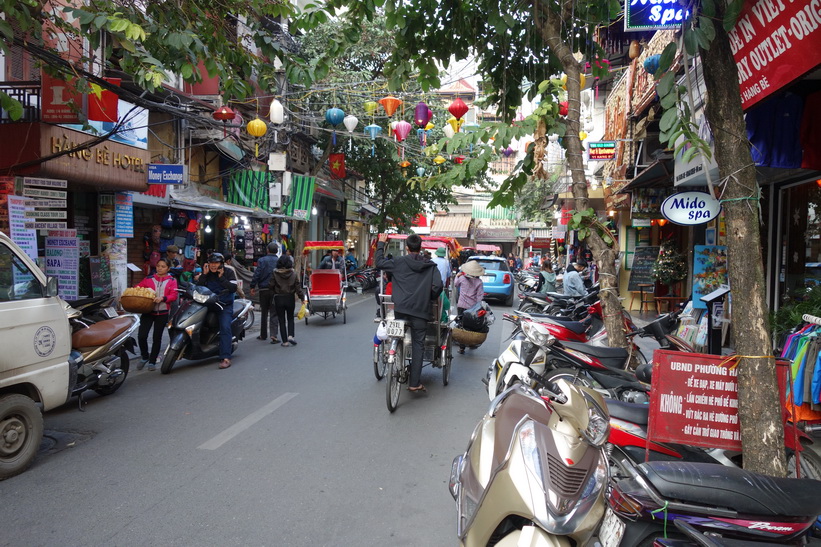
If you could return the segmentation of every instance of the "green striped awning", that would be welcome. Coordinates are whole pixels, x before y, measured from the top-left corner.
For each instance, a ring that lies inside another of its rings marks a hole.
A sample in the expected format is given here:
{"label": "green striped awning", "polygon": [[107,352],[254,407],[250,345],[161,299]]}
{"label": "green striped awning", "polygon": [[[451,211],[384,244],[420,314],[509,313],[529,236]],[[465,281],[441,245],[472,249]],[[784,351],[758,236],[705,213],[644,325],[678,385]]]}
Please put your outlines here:
{"label": "green striped awning", "polygon": [[478,200],[474,198],[472,208],[472,214],[473,218],[480,219],[507,220],[517,220],[515,209],[498,206],[488,209],[489,200]]}
{"label": "green striped awning", "polygon": [[310,216],[313,201],[315,177],[297,175],[293,175],[292,180],[289,197],[286,201],[283,210],[284,214],[303,220],[307,220]]}
{"label": "green striped awning", "polygon": [[253,208],[258,208],[266,212],[270,211],[269,206],[269,182],[274,182],[272,173],[249,170],[241,170],[233,173],[230,179],[226,200],[226,202]]}

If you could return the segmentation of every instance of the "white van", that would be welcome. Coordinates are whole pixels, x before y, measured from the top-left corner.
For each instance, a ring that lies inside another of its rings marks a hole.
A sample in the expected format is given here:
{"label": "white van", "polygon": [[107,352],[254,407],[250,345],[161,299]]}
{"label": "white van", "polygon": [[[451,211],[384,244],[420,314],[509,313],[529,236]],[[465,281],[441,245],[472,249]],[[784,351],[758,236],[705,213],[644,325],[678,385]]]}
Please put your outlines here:
{"label": "white van", "polygon": [[5,234],[0,231],[0,480],[19,474],[29,466],[38,452],[43,433],[42,411],[57,407],[67,402],[70,392],[70,373],[71,332],[67,317],[57,293],[57,279],[47,277],[28,256]]}

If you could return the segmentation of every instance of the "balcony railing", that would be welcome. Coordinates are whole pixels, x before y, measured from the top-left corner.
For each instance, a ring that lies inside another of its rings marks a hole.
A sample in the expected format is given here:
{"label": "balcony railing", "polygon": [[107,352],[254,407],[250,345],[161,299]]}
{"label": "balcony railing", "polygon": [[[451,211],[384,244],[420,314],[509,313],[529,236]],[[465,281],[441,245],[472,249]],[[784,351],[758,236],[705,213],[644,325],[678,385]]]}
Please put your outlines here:
{"label": "balcony railing", "polygon": [[29,122],[35,122],[40,120],[41,104],[41,84],[37,81],[32,81],[28,82],[0,82],[0,90],[19,102],[23,105],[23,114],[21,118],[17,120],[12,120],[6,110],[0,108],[0,123]]}

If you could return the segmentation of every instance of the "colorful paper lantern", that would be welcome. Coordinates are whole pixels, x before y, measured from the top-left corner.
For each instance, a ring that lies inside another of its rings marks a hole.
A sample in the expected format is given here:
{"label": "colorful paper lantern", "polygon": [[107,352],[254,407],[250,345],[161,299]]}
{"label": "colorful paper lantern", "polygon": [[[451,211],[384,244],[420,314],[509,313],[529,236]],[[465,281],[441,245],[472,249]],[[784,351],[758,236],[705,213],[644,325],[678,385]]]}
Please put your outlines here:
{"label": "colorful paper lantern", "polygon": [[332,144],[336,146],[336,132],[335,127],[343,122],[345,116],[344,111],[338,108],[334,107],[327,110],[325,114],[325,118],[328,123],[334,127],[332,134]]}
{"label": "colorful paper lantern", "polygon": [[428,131],[433,130],[431,129],[435,128],[435,124],[428,122],[425,127],[425,130]]}
{"label": "colorful paper lantern", "polygon": [[[257,117],[246,124],[246,130],[252,137],[259,138],[265,135],[267,131],[267,126],[264,121]],[[256,155],[255,157],[259,155],[259,148],[258,143],[255,142],[255,149]]]}
{"label": "colorful paper lantern", "polygon": [[568,101],[563,101],[559,103],[559,115],[562,116],[567,116],[569,107]]}
{"label": "colorful paper lantern", "polygon": [[420,101],[415,107],[414,116],[414,122],[418,127],[423,128],[426,126],[430,118],[430,110],[426,104],[426,103]]}
{"label": "colorful paper lantern", "polygon": [[448,108],[448,110],[457,120],[460,119],[468,112],[469,108],[462,99],[457,97],[450,105]]}
{"label": "colorful paper lantern", "polygon": [[443,156],[439,155],[437,155],[433,160],[433,162],[439,165],[443,164],[446,160]]}
{"label": "colorful paper lantern", "polygon": [[346,115],[343,120],[343,124],[351,134],[356,128],[359,122],[358,117],[351,115]]}
{"label": "colorful paper lantern", "polygon": [[402,104],[401,100],[389,95],[389,96],[383,98],[378,101],[381,104],[388,116],[392,116],[399,106]]}
{"label": "colorful paper lantern", "polygon": [[657,54],[647,57],[643,64],[645,71],[652,75],[655,75],[659,68],[659,64],[661,56]]}
{"label": "colorful paper lantern", "polygon": [[223,122],[224,132],[224,138],[226,134],[226,125],[228,121],[234,120],[237,115],[234,110],[227,106],[222,106],[213,113],[212,117],[216,120]]}
{"label": "colorful paper lantern", "polygon": [[588,137],[588,135],[585,131],[581,131],[579,134],[579,138],[582,142],[583,141]]}
{"label": "colorful paper lantern", "polygon": [[453,158],[454,163],[458,164],[462,164],[464,162],[465,158],[464,156],[459,155],[454,157]]}
{"label": "colorful paper lantern", "polygon": [[[379,136],[382,131],[382,127],[374,124],[370,124],[364,128],[365,133],[370,137],[373,142]],[[375,142],[372,146],[372,158],[375,154]]]}
{"label": "colorful paper lantern", "polygon": [[447,119],[447,123],[450,125],[454,132],[459,132],[459,129],[464,122],[464,120],[458,119],[454,117]]}
{"label": "colorful paper lantern", "polygon": [[443,132],[446,138],[451,138],[455,135],[455,131],[452,125],[448,124],[443,127]]}
{"label": "colorful paper lantern", "polygon": [[269,118],[272,123],[276,124],[280,124],[284,123],[284,108],[282,104],[278,99],[274,99],[270,105],[269,114]]}
{"label": "colorful paper lantern", "polygon": [[363,105],[365,112],[369,115],[373,116],[377,110],[379,106],[378,102],[372,101],[366,101]]}
{"label": "colorful paper lantern", "polygon": [[406,168],[410,166],[411,164],[409,161],[405,160],[404,160],[400,162],[399,165],[402,168]]}
{"label": "colorful paper lantern", "polygon": [[508,158],[514,153],[514,150],[509,146],[502,152],[505,157]]}
{"label": "colorful paper lantern", "polygon": [[[582,72],[580,75],[580,89],[584,89],[586,84],[586,77]],[[568,75],[564,74],[561,76],[561,80],[563,84],[563,89],[566,89],[567,76]]]}
{"label": "colorful paper lantern", "polygon": [[424,176],[426,171],[425,168],[421,167],[417,167],[416,171],[417,175],[417,176],[421,177]]}

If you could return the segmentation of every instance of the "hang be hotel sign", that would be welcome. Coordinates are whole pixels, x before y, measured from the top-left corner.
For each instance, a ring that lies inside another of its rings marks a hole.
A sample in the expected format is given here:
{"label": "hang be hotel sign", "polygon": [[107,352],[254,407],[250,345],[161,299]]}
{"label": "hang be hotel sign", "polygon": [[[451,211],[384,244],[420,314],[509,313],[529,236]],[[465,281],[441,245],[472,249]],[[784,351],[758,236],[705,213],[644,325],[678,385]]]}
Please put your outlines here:
{"label": "hang be hotel sign", "polygon": [[682,192],[674,194],[665,199],[661,206],[661,214],[671,222],[681,225],[694,225],[706,223],[714,219],[719,213],[721,209],[721,203],[709,194],[704,192],[690,191],[692,192]]}

